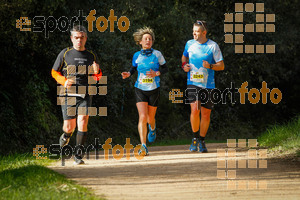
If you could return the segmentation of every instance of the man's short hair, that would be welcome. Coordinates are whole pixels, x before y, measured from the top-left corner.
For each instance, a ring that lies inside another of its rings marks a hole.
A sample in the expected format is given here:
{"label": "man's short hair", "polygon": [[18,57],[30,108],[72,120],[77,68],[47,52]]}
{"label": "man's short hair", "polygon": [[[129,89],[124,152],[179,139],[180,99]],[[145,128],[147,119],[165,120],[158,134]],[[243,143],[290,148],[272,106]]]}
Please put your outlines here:
{"label": "man's short hair", "polygon": [[207,22],[205,21],[197,20],[194,24],[194,26],[201,27],[199,28],[203,31],[207,31],[208,33]]}
{"label": "man's short hair", "polygon": [[87,36],[87,30],[84,26],[80,25],[76,25],[71,29],[70,33],[71,31],[71,34],[72,36],[72,32],[84,32]]}

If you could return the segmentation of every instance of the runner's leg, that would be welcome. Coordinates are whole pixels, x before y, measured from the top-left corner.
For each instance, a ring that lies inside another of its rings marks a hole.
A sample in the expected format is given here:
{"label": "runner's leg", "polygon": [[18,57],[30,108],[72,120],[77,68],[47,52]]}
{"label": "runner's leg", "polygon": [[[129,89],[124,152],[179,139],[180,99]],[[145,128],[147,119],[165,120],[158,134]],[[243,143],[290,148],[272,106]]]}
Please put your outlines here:
{"label": "runner's leg", "polygon": [[148,135],[147,137],[149,142],[152,143],[155,141],[156,137],[156,125],[155,116],[157,108],[157,106],[150,106],[149,104],[148,109],[148,124],[149,130]]}
{"label": "runner's leg", "polygon": [[76,125],[76,118],[72,119],[64,120],[63,126],[63,130],[66,134],[70,134],[73,133],[74,129],[75,131]]}
{"label": "runner's leg", "polygon": [[88,121],[89,117],[88,115],[78,115],[77,122],[78,126],[78,130],[83,132],[87,132]]}
{"label": "runner's leg", "polygon": [[210,121],[210,119],[211,109],[205,108],[206,107],[201,107],[201,114],[200,131],[200,137],[199,148],[199,152],[203,153],[207,153],[208,152],[205,144],[205,137],[207,133],[209,127]]}
{"label": "runner's leg", "polygon": [[148,124],[150,124],[152,130],[156,129],[155,128],[155,117],[157,109],[157,107],[152,106],[148,105],[148,113],[147,120]]}
{"label": "runner's leg", "polygon": [[198,101],[196,101],[190,104],[191,108],[190,120],[191,124],[192,130],[194,133],[199,131],[200,125],[200,108],[199,110],[198,105],[201,103]]}
{"label": "runner's leg", "polygon": [[70,140],[70,138],[72,135],[76,127],[76,118],[72,119],[68,119],[64,120],[63,127],[63,132],[59,139],[60,148],[61,147],[62,147],[68,144]]}
{"label": "runner's leg", "polygon": [[[84,161],[82,160],[84,152],[82,152],[79,148],[80,146],[84,146],[86,141],[87,135],[87,128],[89,116],[87,115],[78,115],[77,121],[78,129],[76,139],[76,151],[74,159],[75,159],[75,164],[84,164]],[[85,151],[85,150],[86,149],[82,150]]]}
{"label": "runner's leg", "polygon": [[192,142],[189,149],[192,152],[196,152],[198,149],[199,140],[200,134],[199,136],[200,120],[200,111],[198,107],[200,103],[199,101],[196,101],[190,104],[191,108],[191,113],[190,117],[191,125],[193,133],[193,137]]}
{"label": "runner's leg", "polygon": [[87,128],[89,116],[87,115],[78,115],[77,122],[78,126],[78,130],[76,140],[76,146],[83,145],[84,147],[85,143],[87,136]]}
{"label": "runner's leg", "polygon": [[140,137],[141,144],[146,144],[147,129],[147,125],[148,109],[148,102],[137,102],[136,105],[138,110],[139,116],[138,129]]}
{"label": "runner's leg", "polygon": [[208,109],[204,107],[201,107],[201,115],[200,130],[200,135],[201,137],[205,137],[207,133],[210,123],[210,119],[211,109]]}

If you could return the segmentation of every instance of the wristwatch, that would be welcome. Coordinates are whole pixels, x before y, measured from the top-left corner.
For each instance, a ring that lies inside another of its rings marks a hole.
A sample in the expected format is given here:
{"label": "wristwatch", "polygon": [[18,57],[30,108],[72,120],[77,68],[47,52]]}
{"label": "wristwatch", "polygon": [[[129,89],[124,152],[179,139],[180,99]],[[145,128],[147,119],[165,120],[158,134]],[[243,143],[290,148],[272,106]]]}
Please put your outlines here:
{"label": "wristwatch", "polygon": [[160,72],[158,70],[155,74],[157,75],[155,76],[159,76],[160,74]]}

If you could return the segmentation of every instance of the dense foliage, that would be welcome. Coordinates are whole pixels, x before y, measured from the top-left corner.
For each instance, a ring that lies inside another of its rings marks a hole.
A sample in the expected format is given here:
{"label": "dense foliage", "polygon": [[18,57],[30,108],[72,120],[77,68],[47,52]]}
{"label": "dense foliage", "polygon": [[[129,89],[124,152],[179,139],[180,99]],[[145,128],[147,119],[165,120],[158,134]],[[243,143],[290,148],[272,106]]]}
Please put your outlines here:
{"label": "dense foliage", "polygon": [[[213,112],[208,138],[215,139],[238,138],[253,138],[270,124],[287,120],[300,113],[298,103],[300,90],[299,77],[299,53],[296,49],[299,44],[298,30],[299,24],[298,0],[258,1],[247,1],[242,3],[254,2],[265,3],[264,8],[266,14],[276,13],[276,33],[244,33],[245,44],[276,44],[276,54],[234,54],[234,45],[224,43],[224,13],[234,13],[235,1],[181,0],[173,0],[161,1],[156,0],[100,1],[93,0],[85,1],[47,0],[43,1],[29,0],[20,1],[14,0],[0,0],[0,11],[1,43],[3,48],[0,54],[2,62],[0,77],[1,81],[0,90],[0,127],[1,133],[0,154],[16,151],[29,151],[38,144],[50,145],[57,142],[58,138],[61,133],[62,119],[60,107],[56,105],[56,83],[50,73],[53,64],[59,52],[64,48],[71,45],[69,32],[62,32],[58,30],[49,33],[49,37],[45,38],[44,32],[39,33],[22,31],[16,28],[16,20],[26,16],[31,21],[36,16],[53,16],[57,19],[65,15],[69,20],[74,16],[78,16],[80,9],[86,17],[92,9],[96,9],[95,17],[103,16],[107,19],[112,8],[116,17],[126,16],[130,21],[130,27],[128,31],[123,33],[117,29],[117,21],[114,25],[115,31],[110,33],[109,28],[104,32],[97,31],[94,23],[94,31],[89,34],[87,47],[94,50],[98,55],[104,75],[108,76],[108,94],[104,96],[95,96],[94,105],[98,107],[108,106],[108,117],[90,117],[88,142],[92,143],[94,138],[99,138],[103,143],[107,138],[111,137],[115,143],[125,143],[125,138],[130,136],[132,144],[137,144],[139,140],[137,129],[138,116],[134,98],[133,87],[136,76],[122,81],[120,72],[129,70],[134,52],[140,49],[134,42],[132,35],[136,29],[145,26],[149,26],[154,29],[156,36],[154,47],[162,52],[168,64],[169,73],[162,77],[161,97],[157,116],[158,140],[176,139],[190,137],[191,131],[189,120],[189,105],[179,104],[172,104],[169,98],[169,91],[176,89],[183,91],[186,87],[186,75],[181,68],[181,57],[186,41],[192,38],[192,25],[196,19],[207,20],[209,31],[208,37],[218,43],[222,51],[225,64],[225,70],[221,72],[216,72],[216,85],[222,91],[234,82],[236,88],[248,80],[248,89],[255,88],[260,89],[263,81],[267,82],[269,88],[279,88],[283,95],[281,102],[276,105],[270,102],[268,94],[268,104],[258,103],[254,105],[247,100],[245,104],[235,103],[217,104]],[[255,20],[255,13],[245,13],[244,22],[253,24]]]}

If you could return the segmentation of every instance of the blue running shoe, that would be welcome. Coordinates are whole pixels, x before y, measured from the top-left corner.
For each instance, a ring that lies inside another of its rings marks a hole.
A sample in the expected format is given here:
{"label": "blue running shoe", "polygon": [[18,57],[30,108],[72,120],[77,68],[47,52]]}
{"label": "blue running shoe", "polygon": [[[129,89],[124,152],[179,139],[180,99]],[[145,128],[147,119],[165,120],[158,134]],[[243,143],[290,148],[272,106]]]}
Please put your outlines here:
{"label": "blue running shoe", "polygon": [[192,144],[190,146],[189,150],[192,152],[196,152],[198,148],[199,140],[200,139],[194,138],[193,137]]}
{"label": "blue running shoe", "polygon": [[205,142],[204,140],[203,140],[199,142],[199,152],[203,153],[207,153],[208,152],[206,147]]}
{"label": "blue running shoe", "polygon": [[156,137],[156,125],[155,124],[155,128],[153,131],[151,128],[150,124],[148,124],[149,130],[148,137],[148,141],[151,143],[155,141]]}
{"label": "blue running shoe", "polygon": [[149,155],[147,147],[145,144],[142,144],[141,148],[138,152],[139,156],[140,155],[148,156]]}

